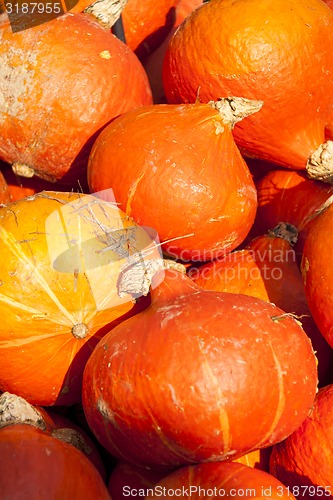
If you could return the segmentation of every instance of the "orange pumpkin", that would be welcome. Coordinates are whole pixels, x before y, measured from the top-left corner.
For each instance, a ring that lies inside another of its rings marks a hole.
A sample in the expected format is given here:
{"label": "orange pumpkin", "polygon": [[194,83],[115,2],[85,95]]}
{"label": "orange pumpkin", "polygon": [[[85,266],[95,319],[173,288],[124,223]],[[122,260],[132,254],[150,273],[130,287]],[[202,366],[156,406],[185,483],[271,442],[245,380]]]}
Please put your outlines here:
{"label": "orange pumpkin", "polygon": [[305,288],[305,291],[310,310],[319,329],[329,344],[333,347],[333,266],[330,265],[331,259],[332,243],[333,221],[333,203],[317,217],[312,226],[305,243],[301,265]]}
{"label": "orange pumpkin", "polygon": [[182,260],[209,260],[233,249],[243,241],[252,226],[256,209],[256,194],[251,176],[246,164],[233,140],[231,125],[227,120],[224,110],[217,110],[224,104],[230,109],[227,101],[211,105],[198,103],[191,105],[155,105],[135,109],[117,118],[102,131],[92,148],[88,168],[88,183],[92,192],[99,191],[112,187],[116,199],[121,209],[141,225],[152,227],[156,230],[167,254]]}
{"label": "orange pumpkin", "polygon": [[[29,177],[36,175],[52,181],[61,180],[64,184],[75,183],[81,178],[85,179],[88,156],[93,142],[102,128],[116,116],[134,107],[152,103],[152,97],[147,77],[140,63],[131,50],[89,15],[68,13],[47,23],[16,33],[12,32],[5,13],[0,16],[0,26],[2,37],[0,45],[0,58],[3,62],[0,77],[0,85],[3,89],[4,99],[0,107],[0,159],[12,165],[17,174]],[[12,83],[22,78],[22,85]]]}
{"label": "orange pumpkin", "polygon": [[30,425],[19,424],[5,427],[0,430],[0,456],[4,458],[0,468],[1,497],[20,500],[27,499],[41,500],[46,498],[51,500],[87,498],[103,500],[112,500],[98,471],[85,455],[73,446],[49,435],[43,431]]}
{"label": "orange pumpkin", "polygon": [[306,298],[302,277],[292,245],[297,240],[297,232],[294,227],[284,224],[280,224],[266,235],[260,236],[250,241],[244,249],[231,252],[225,257],[199,267],[190,268],[188,273],[197,285],[206,290],[213,290],[231,293],[241,293],[262,299],[273,303],[287,313],[296,315],[310,339],[318,360],[318,374],[320,386],[332,381],[332,375],[333,351],[319,331],[311,315]]}
{"label": "orange pumpkin", "polygon": [[279,170],[269,172],[256,183],[258,198],[258,205],[256,218],[251,231],[252,236],[261,235],[272,229],[281,222],[293,225],[297,228],[298,236],[295,246],[295,250],[298,258],[301,256],[306,238],[317,214],[325,203],[333,193],[332,187],[328,184],[321,182],[308,179],[305,173],[297,171]]}
{"label": "orange pumpkin", "polygon": [[5,392],[0,397],[0,429],[6,426],[11,425],[25,424],[33,426],[42,430],[50,435],[70,444],[74,446],[82,452],[95,466],[105,481],[106,473],[104,465],[94,442],[82,428],[75,424],[67,417],[45,408],[31,405],[21,397]]}
{"label": "orange pumpkin", "polygon": [[198,500],[202,498],[221,497],[230,497],[238,499],[245,498],[251,498],[260,500],[267,499],[272,499],[295,500],[295,498],[290,492],[288,488],[274,477],[266,472],[246,466],[247,465],[232,463],[206,463],[180,468],[163,479],[156,485],[152,495],[148,496],[154,500],[161,496],[161,493],[166,492],[170,497],[176,494],[194,500]]}
{"label": "orange pumpkin", "polygon": [[270,462],[270,472],[287,486],[297,498],[317,499],[322,498],[333,498],[333,466],[331,458],[332,454],[333,424],[333,385],[329,385],[320,389],[315,399],[313,407],[308,417],[297,430],[284,441],[272,447]]}
{"label": "orange pumpkin", "polygon": [[140,59],[143,59],[157,48],[161,44],[168,34],[175,22],[175,13],[178,0],[159,0],[157,3],[156,0],[128,0],[122,12],[122,18],[126,42],[131,49],[137,54]]}
{"label": "orange pumpkin", "polygon": [[198,94],[203,102],[229,96],[239,96],[261,100],[265,103],[259,113],[236,125],[234,132],[235,140],[243,153],[294,169],[307,169],[309,175],[328,181],[333,178],[333,142],[325,142],[325,127],[333,109],[332,79],[333,75],[333,13],[321,0],[276,0],[272,3],[265,0],[218,0],[205,3],[193,12],[174,34],[168,46],[164,62],[163,77],[166,96],[169,103],[194,102]]}
{"label": "orange pumpkin", "polygon": [[84,365],[93,349],[108,328],[144,307],[142,302],[134,303],[134,299],[130,294],[119,297],[117,281],[122,266],[127,264],[128,258],[140,255],[145,258],[140,252],[143,248],[154,257],[155,246],[147,232],[140,228],[113,203],[108,203],[94,196],[69,193],[44,192],[0,208],[0,310],[2,317],[0,329],[0,391],[7,391],[25,398],[31,403],[41,405],[66,405],[79,402],[81,398],[81,382]]}
{"label": "orange pumpkin", "polygon": [[163,86],[162,75],[162,69],[165,53],[171,37],[177,28],[192,11],[197,7],[202,4],[202,0],[179,0],[179,1],[176,7],[176,17],[175,24],[159,47],[158,47],[151,53],[146,56],[143,61],[143,65],[148,76],[153,95],[154,101],[155,104],[166,103],[166,99]]}
{"label": "orange pumpkin", "polygon": [[248,296],[202,290],[185,275],[168,269],[161,283],[151,291],[151,305],[146,310],[115,327],[100,341],[86,364],[83,381],[83,406],[89,426],[102,445],[113,455],[139,465],[163,470],[198,462],[231,460],[258,448],[264,448],[282,440],[295,430],[306,417],[313,403],[317,386],[316,360],[309,340],[299,323],[272,304]]}

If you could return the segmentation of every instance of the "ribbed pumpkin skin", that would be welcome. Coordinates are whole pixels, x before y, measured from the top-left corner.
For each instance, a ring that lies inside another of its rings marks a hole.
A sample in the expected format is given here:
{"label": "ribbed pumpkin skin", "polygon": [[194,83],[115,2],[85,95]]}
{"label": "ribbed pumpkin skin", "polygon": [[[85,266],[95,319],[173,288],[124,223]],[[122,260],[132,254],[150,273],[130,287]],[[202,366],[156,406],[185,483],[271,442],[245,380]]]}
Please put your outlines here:
{"label": "ribbed pumpkin skin", "polygon": [[154,468],[170,468],[197,462],[216,461],[236,458],[254,449],[268,446],[283,439],[297,428],[307,415],[316,393],[317,381],[316,361],[308,338],[298,323],[272,304],[242,295],[202,291],[185,275],[174,276],[170,271],[166,271],[164,281],[152,291],[152,305],[134,318],[130,318],[107,334],[98,345],[86,364],[83,383],[83,406],[89,426],[99,440],[112,454],[137,464]]}
{"label": "ribbed pumpkin skin", "polygon": [[[120,299],[118,295],[117,281],[121,265],[126,263],[126,254],[151,241],[133,222],[115,207],[107,206],[94,197],[69,193],[44,192],[32,198],[27,198],[0,209],[0,313],[2,317],[0,329],[0,391],[7,391],[19,395],[33,404],[44,405],[77,403],[81,398],[81,384],[83,368],[92,350],[105,332],[103,326],[115,324],[126,314],[135,313],[141,302],[133,307],[133,298],[128,295]],[[117,248],[112,247],[112,242],[99,226],[106,225],[117,244]],[[81,337],[75,337],[76,325],[85,325],[86,333]],[[127,238],[127,232],[135,231],[136,239]],[[109,244],[110,250],[104,251]],[[95,218],[97,222],[88,222]]]}
{"label": "ribbed pumpkin skin", "polygon": [[[112,188],[119,207],[140,225],[152,227],[157,231],[165,252],[182,260],[209,260],[233,249],[243,241],[251,228],[256,213],[256,193],[250,172],[235,143],[229,126],[224,123],[218,112],[206,104],[187,105],[156,105],[134,109],[116,119],[103,130],[95,142],[89,159],[88,172],[88,183],[92,192]],[[165,241],[173,238],[180,238],[169,243]]]}
{"label": "ribbed pumpkin skin", "polygon": [[283,170],[275,170],[268,173],[256,183],[258,201],[258,205],[256,217],[253,227],[251,229],[251,235],[261,235],[272,229],[281,222],[294,225],[298,232],[298,238],[295,246],[295,250],[299,257],[302,253],[304,244],[311,226],[314,222],[316,213],[333,193],[332,186],[325,183],[308,179],[304,172]]}
{"label": "ribbed pumpkin skin", "polygon": [[333,73],[333,12],[320,0],[278,0],[270,3],[265,0],[218,0],[206,3],[194,11],[177,31],[171,40],[164,61],[163,76],[165,92],[168,102],[195,102],[198,91],[202,102],[228,96],[238,96],[263,100],[264,104],[260,112],[237,124],[234,131],[235,141],[245,153],[285,166],[297,169],[304,169],[308,158],[325,139],[325,126],[332,111],[333,101],[331,88]]}
{"label": "ribbed pumpkin skin", "polygon": [[305,243],[301,265],[306,295],[311,312],[319,329],[330,345],[333,347],[333,266],[331,265],[332,251],[333,211],[332,203],[327,210],[317,217],[310,231]]}
{"label": "ribbed pumpkin skin", "polygon": [[156,485],[156,494],[149,497],[155,500],[159,498],[163,489],[184,492],[183,498],[189,498],[192,500],[199,500],[203,498],[218,497],[232,497],[238,499],[245,498],[262,499],[274,499],[281,498],[285,500],[295,500],[295,498],[287,489],[283,484],[271,475],[263,471],[254,469],[245,465],[233,463],[206,463],[181,468],[166,477]]}
{"label": "ribbed pumpkin skin", "polygon": [[18,33],[12,33],[5,14],[0,17],[1,40],[0,47],[0,59],[3,68],[0,75],[0,86],[5,97],[0,107],[0,158],[8,163],[19,162],[34,168],[40,176],[65,182],[71,179],[85,178],[87,160],[92,143],[100,129],[116,116],[134,107],[152,103],[152,97],[147,77],[139,61],[130,49],[107,30],[103,28],[90,15],[68,13],[52,21]]}
{"label": "ribbed pumpkin skin", "polygon": [[332,455],[333,429],[333,385],[329,385],[320,389],[315,399],[312,411],[300,427],[284,441],[273,447],[270,462],[270,472],[287,486],[293,487],[304,486],[303,491],[300,487],[300,494],[297,498],[332,498],[333,490],[333,465],[330,459]]}
{"label": "ribbed pumpkin skin", "polygon": [[90,499],[97,498],[103,500],[112,500],[99,473],[86,457],[74,447],[48,435],[41,430],[28,425],[11,425],[0,430],[0,454],[3,459],[0,470],[1,497],[4,499],[23,500],[29,499],[40,500],[48,499],[52,500],[85,498]]}

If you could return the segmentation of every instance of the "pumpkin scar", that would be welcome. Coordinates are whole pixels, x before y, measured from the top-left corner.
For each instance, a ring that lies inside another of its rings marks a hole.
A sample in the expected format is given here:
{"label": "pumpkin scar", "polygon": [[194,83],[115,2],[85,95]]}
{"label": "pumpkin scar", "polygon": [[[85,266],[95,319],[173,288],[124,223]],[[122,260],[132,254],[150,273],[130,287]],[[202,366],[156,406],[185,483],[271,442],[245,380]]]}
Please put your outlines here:
{"label": "pumpkin scar", "polygon": [[130,187],[128,194],[128,199],[127,199],[125,212],[128,216],[129,215],[131,214],[132,206],[132,201],[136,190],[138,186],[138,185],[144,176],[146,172],[146,170],[144,170],[139,176],[132,184]]}
{"label": "pumpkin scar", "polygon": [[277,407],[275,416],[273,420],[272,424],[266,434],[256,446],[258,448],[268,439],[272,439],[275,430],[283,413],[285,406],[285,400],[284,387],[283,376],[284,372],[283,372],[279,361],[272,346],[271,342],[268,343],[271,349],[273,358],[275,364],[278,381],[278,386],[279,394]]}
{"label": "pumpkin scar", "polygon": [[30,269],[34,277],[39,285],[47,294],[66,318],[73,324],[77,323],[73,315],[63,306],[49,286],[38,270],[38,269],[25,254],[21,249],[14,238],[12,234],[8,233],[3,227],[0,227],[0,234],[2,242],[9,247],[10,250],[15,256],[25,267]]}

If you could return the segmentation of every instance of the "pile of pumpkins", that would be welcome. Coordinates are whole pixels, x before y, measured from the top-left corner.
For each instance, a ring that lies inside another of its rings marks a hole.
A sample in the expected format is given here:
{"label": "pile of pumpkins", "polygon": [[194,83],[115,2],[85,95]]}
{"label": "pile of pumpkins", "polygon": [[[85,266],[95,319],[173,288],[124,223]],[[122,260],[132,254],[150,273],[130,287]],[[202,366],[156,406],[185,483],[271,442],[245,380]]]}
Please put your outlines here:
{"label": "pile of pumpkins", "polygon": [[38,13],[10,15],[8,4],[0,15],[0,384],[0,497],[11,500],[156,498],[160,497],[207,498],[222,496],[281,499],[333,498],[333,267],[331,263],[333,213],[333,2],[320,0],[159,0],[98,0],[94,3],[80,0],[69,11],[39,23]]}

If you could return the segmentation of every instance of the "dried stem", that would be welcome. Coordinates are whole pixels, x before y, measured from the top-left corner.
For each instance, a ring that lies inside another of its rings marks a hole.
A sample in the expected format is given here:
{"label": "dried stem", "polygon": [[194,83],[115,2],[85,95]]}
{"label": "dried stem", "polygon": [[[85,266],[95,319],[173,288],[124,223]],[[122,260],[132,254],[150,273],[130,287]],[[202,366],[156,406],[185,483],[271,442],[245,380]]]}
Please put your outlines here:
{"label": "dried stem", "polygon": [[217,101],[209,101],[208,105],[209,104],[212,108],[217,110],[225,123],[230,125],[231,128],[234,128],[235,124],[247,117],[259,111],[265,102],[258,100],[252,100],[240,97],[228,97],[226,98],[222,98]]}
{"label": "dried stem", "polygon": [[128,0],[97,0],[91,5],[86,8],[83,12],[91,15],[96,18],[99,23],[106,28],[110,29],[116,22],[119,18]]}
{"label": "dried stem", "polygon": [[306,167],[307,174],[310,179],[321,181],[331,184],[333,184],[333,141],[329,140],[319,146],[315,152],[309,157]]}

